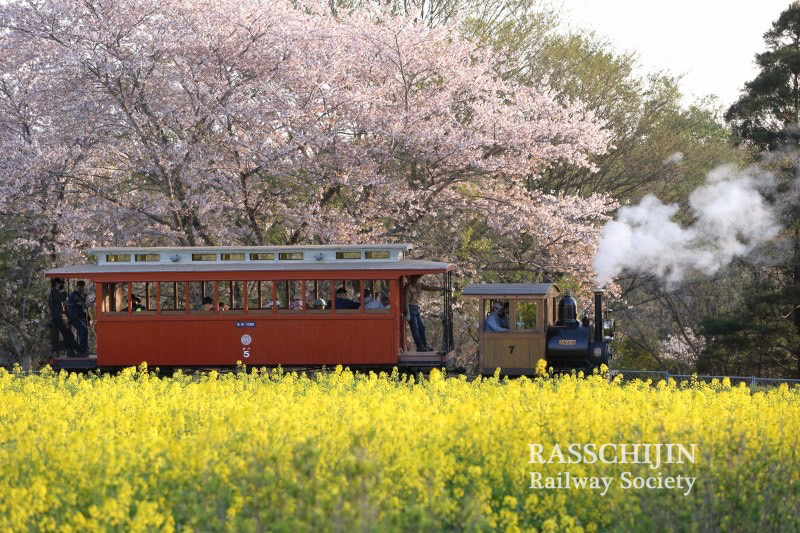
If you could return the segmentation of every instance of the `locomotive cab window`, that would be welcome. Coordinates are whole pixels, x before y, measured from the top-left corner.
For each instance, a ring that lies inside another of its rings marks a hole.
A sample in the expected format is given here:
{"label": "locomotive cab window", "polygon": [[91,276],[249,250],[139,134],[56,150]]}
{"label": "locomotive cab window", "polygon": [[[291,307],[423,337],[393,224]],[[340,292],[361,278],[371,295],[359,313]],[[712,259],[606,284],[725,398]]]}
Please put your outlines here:
{"label": "locomotive cab window", "polygon": [[509,300],[497,299],[492,299],[487,302],[489,305],[483,323],[483,330],[486,332],[508,332],[510,329],[510,322],[509,315],[510,307]]}
{"label": "locomotive cab window", "polygon": [[532,332],[537,330],[537,324],[538,310],[539,306],[537,301],[516,301],[514,304],[514,314],[513,329],[519,331],[527,331]]}

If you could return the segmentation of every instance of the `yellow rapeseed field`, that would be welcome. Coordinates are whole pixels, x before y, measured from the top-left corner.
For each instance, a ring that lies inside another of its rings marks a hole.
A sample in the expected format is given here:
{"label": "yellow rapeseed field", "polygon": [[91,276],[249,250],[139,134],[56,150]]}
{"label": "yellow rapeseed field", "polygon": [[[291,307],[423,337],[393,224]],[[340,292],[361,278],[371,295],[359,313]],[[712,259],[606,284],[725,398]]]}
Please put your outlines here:
{"label": "yellow rapeseed field", "polygon": [[[29,376],[0,369],[0,531],[141,531],[472,530],[587,531],[674,530],[800,531],[800,388],[784,386],[756,391],[724,382],[675,384],[610,381],[603,376],[532,379],[446,379],[436,370],[428,378],[354,373],[344,370],[310,376],[252,369],[237,373],[159,378],[144,369],[130,369],[112,377],[44,372]],[[696,461],[660,465],[590,462],[532,464],[531,445],[542,445],[547,459],[554,445],[620,443],[696,443]],[[608,492],[587,488],[532,488],[532,473],[555,477],[566,472],[574,476],[613,476]],[[622,488],[620,481],[624,471],[637,476],[697,478],[692,490]]]}

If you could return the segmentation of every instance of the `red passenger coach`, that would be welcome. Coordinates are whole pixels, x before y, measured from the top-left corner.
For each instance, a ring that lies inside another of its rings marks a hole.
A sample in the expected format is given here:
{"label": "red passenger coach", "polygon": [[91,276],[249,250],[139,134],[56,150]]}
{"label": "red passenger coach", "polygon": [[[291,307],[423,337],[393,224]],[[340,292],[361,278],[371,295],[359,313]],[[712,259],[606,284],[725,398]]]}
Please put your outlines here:
{"label": "red passenger coach", "polygon": [[[146,364],[161,367],[213,367],[243,364],[296,366],[341,365],[375,367],[443,365],[452,352],[452,317],[450,295],[452,264],[406,259],[410,244],[384,245],[256,247],[104,248],[91,250],[98,263],[48,270],[47,277],[82,279],[95,284],[96,356],[85,358],[57,358],[50,361],[55,368],[109,368]],[[443,289],[438,321],[442,323],[441,348],[436,352],[412,352],[406,344],[403,285],[408,275],[438,275]]]}

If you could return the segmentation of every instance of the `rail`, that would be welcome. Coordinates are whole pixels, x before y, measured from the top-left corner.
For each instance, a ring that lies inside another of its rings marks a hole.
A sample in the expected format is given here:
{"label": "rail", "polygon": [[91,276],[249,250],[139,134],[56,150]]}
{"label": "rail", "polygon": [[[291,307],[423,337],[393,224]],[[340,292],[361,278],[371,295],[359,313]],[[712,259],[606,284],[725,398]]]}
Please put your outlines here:
{"label": "rail", "polygon": [[[767,385],[778,385],[783,383],[800,385],[800,379],[788,378],[767,378],[751,376],[698,375],[694,374],[678,374],[667,371],[633,370],[611,369],[608,377],[612,379],[620,374],[624,377],[649,376],[656,376],[665,381],[673,378],[677,381],[686,380],[706,381],[728,379],[732,384],[745,383],[754,388],[760,384]],[[292,367],[285,367],[284,371],[317,372],[322,371],[324,366],[326,371],[332,371],[335,366],[327,365],[316,365],[314,366]],[[215,370],[220,373],[240,372],[240,368],[229,368],[209,367],[203,368],[183,369],[189,372],[204,372]],[[0,365],[0,367],[6,367],[7,371],[17,374],[30,375],[39,375],[42,370],[23,370],[14,364],[15,368],[9,368],[5,365]],[[461,372],[447,373],[451,376],[458,376]],[[468,375],[471,381],[474,376]]]}
{"label": "rail", "polygon": [[621,374],[624,376],[634,375],[633,376],[645,375],[658,376],[667,381],[670,379],[685,380],[710,381],[714,379],[721,380],[727,378],[732,384],[739,383],[749,383],[752,388],[760,384],[771,385],[784,383],[791,384],[800,384],[800,379],[782,378],[766,378],[750,376],[733,376],[711,375],[681,374],[670,373],[669,371],[631,370],[621,370],[610,370],[609,373],[611,377]]}

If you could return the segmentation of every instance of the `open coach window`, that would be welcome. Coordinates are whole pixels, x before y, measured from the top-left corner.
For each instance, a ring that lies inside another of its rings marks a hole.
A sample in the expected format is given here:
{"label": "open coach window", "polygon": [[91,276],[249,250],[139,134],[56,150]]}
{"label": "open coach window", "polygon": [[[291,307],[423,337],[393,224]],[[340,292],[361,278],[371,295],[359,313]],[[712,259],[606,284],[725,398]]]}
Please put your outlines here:
{"label": "open coach window", "polygon": [[361,281],[357,280],[336,280],[334,283],[335,290],[334,292],[333,307],[336,314],[358,313],[361,308]]}
{"label": "open coach window", "polygon": [[389,280],[364,280],[364,304],[365,312],[370,313],[389,313],[391,300],[390,287]]}
{"label": "open coach window", "polygon": [[246,281],[247,291],[248,314],[271,314],[273,311],[275,296],[275,287],[273,281]]}
{"label": "open coach window", "polygon": [[131,292],[130,296],[131,302],[131,310],[133,315],[138,316],[155,315],[158,304],[158,282],[131,282]]}
{"label": "open coach window", "polygon": [[279,313],[298,314],[302,312],[303,306],[303,298],[302,281],[293,280],[289,281],[277,281],[276,286],[277,308]]}
{"label": "open coach window", "polygon": [[189,296],[190,314],[207,315],[216,313],[216,305],[217,299],[215,282],[211,281],[194,281],[189,283]]}
{"label": "open coach window", "polygon": [[310,280],[305,282],[305,301],[307,305],[307,313],[314,314],[331,314],[331,284],[330,280]]}
{"label": "open coach window", "polygon": [[242,281],[218,281],[217,284],[219,308],[220,312],[226,312],[237,311],[242,312],[244,308],[244,290]]}
{"label": "open coach window", "polygon": [[184,315],[186,308],[186,282],[160,282],[159,290],[160,302],[160,315]]}
{"label": "open coach window", "polygon": [[102,305],[102,313],[109,315],[127,315],[129,303],[128,300],[128,282],[112,282],[110,283],[104,283],[102,287],[103,298]]}

